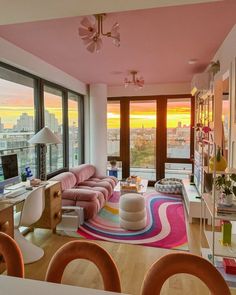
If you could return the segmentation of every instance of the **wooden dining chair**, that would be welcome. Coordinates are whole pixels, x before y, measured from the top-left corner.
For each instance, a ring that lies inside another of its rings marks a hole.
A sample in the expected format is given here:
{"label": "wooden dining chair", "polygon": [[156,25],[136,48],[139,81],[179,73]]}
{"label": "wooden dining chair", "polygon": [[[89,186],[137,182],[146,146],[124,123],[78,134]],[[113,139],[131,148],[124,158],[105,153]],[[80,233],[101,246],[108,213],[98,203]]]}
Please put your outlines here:
{"label": "wooden dining chair", "polygon": [[141,295],[159,295],[162,287],[164,283],[170,276],[181,273],[184,273],[196,276],[206,284],[210,291],[212,295],[231,295],[230,291],[225,281],[219,272],[210,262],[203,258],[198,256],[186,253],[172,253],[162,257],[157,261],[153,264],[147,272],[144,279],[141,290]]}
{"label": "wooden dining chair", "polygon": [[68,263],[75,259],[86,259],[92,262],[96,265],[100,272],[102,276],[104,285],[104,290],[109,291],[120,293],[121,289],[119,273],[115,263],[109,253],[104,249],[100,246],[94,243],[86,241],[71,241],[62,246],[53,256],[48,267],[45,280],[49,282],[61,283],[62,276],[65,269]]}
{"label": "wooden dining chair", "polygon": [[2,232],[0,232],[0,256],[2,255],[6,264],[7,271],[7,275],[9,276],[13,276],[23,278],[24,276],[24,266],[23,257],[19,247],[18,246],[14,239],[12,238],[8,235]]}

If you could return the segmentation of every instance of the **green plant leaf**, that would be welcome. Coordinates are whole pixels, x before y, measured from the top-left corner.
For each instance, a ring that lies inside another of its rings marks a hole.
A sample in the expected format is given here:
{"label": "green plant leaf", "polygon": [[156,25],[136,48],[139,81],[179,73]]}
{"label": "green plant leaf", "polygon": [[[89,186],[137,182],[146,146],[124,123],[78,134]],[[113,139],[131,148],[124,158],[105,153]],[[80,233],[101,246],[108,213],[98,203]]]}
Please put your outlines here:
{"label": "green plant leaf", "polygon": [[217,150],[216,158],[217,162],[220,162],[221,158],[221,149],[218,145]]}
{"label": "green plant leaf", "polygon": [[236,186],[233,186],[232,189],[234,195],[236,195]]}
{"label": "green plant leaf", "polygon": [[236,174],[231,174],[230,177],[231,180],[235,182],[236,182]]}

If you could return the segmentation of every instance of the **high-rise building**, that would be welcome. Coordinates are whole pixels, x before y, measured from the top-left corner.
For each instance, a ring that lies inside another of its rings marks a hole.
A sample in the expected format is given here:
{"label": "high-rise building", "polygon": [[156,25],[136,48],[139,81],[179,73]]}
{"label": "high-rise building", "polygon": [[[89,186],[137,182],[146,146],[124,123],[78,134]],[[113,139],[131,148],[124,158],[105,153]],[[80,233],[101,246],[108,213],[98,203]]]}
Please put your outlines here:
{"label": "high-rise building", "polygon": [[1,116],[0,119],[0,132],[3,132],[4,128],[4,125],[1,120]]}
{"label": "high-rise building", "polygon": [[49,127],[52,131],[57,132],[59,132],[59,125],[58,120],[55,115],[56,114],[50,113],[46,110],[45,111],[45,126]]}
{"label": "high-rise building", "polygon": [[34,121],[33,116],[30,116],[26,113],[22,113],[18,120],[17,121],[16,125],[14,125],[13,129],[19,132],[34,131]]}

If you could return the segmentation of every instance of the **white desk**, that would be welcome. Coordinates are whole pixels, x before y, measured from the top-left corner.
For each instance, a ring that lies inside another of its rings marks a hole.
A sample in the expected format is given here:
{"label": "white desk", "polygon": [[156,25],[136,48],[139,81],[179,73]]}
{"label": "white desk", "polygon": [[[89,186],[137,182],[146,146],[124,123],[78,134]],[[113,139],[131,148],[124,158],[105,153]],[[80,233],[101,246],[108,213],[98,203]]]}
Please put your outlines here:
{"label": "white desk", "polygon": [[48,295],[88,295],[110,295],[121,294],[126,295],[123,293],[117,293],[100,290],[79,287],[77,286],[71,286],[67,285],[50,283],[42,281],[31,280],[27,279],[22,279],[14,277],[0,275],[0,295],[28,295],[26,294],[41,295],[43,294]]}

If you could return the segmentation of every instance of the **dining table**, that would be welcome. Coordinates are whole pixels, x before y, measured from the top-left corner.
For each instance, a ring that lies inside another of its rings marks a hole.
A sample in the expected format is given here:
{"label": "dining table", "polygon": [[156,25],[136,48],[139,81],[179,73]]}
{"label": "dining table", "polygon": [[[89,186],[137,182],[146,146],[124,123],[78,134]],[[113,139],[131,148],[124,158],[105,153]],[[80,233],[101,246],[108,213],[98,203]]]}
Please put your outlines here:
{"label": "dining table", "polygon": [[4,275],[0,275],[0,295],[31,295],[29,294],[38,295],[43,295],[41,294],[50,295],[107,295],[113,295],[117,294],[124,295],[128,295],[126,294],[94,289],[68,285],[53,283],[43,281],[21,278],[13,277]]}

